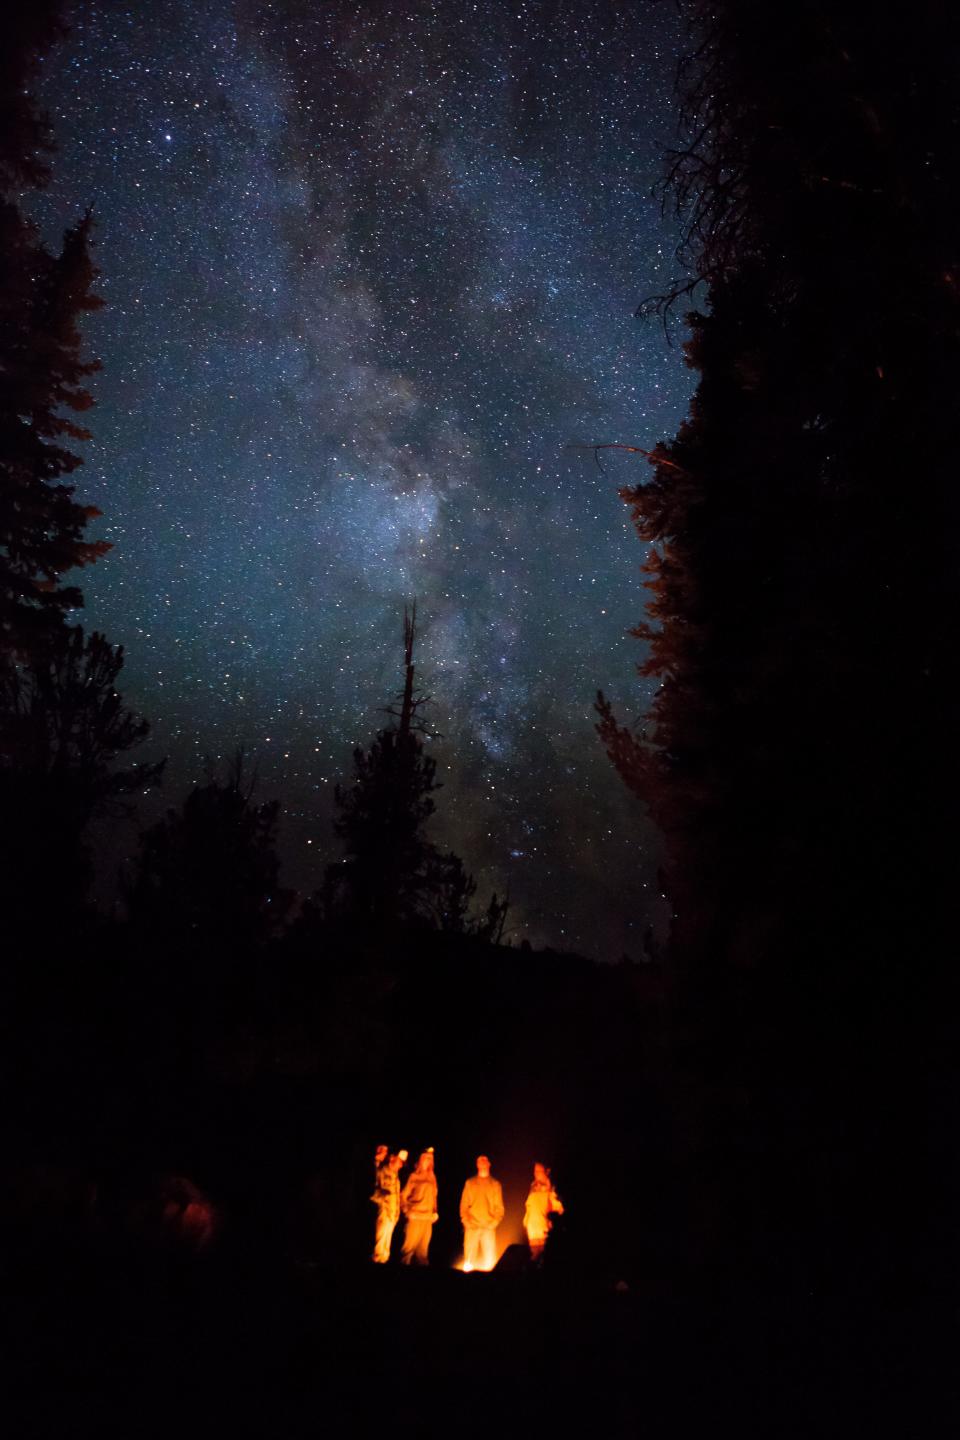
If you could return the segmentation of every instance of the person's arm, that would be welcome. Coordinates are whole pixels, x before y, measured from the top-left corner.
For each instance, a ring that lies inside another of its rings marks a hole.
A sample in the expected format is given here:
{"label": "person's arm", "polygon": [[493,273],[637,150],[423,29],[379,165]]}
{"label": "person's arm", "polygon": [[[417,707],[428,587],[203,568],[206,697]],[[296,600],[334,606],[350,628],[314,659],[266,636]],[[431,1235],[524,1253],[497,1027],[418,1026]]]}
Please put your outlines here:
{"label": "person's arm", "polygon": [[375,1186],[374,1191],[370,1198],[377,1205],[382,1207],[386,1201],[386,1194],[383,1182],[383,1167],[379,1167],[376,1174]]}
{"label": "person's arm", "polygon": [[505,1214],[505,1210],[503,1201],[502,1188],[500,1182],[495,1182],[495,1191],[492,1208],[494,1216],[494,1229],[500,1224]]}
{"label": "person's arm", "polygon": [[470,1226],[472,1219],[472,1190],[469,1179],[464,1185],[461,1197],[460,1206],[460,1215],[461,1221],[464,1226]]}

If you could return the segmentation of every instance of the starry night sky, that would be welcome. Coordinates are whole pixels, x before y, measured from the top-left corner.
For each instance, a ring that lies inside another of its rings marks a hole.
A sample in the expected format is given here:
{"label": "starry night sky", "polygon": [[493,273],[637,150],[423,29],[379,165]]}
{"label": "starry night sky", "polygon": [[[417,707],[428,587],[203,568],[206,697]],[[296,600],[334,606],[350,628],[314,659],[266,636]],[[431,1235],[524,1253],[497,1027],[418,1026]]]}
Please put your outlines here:
{"label": "starry night sky", "polygon": [[[203,777],[204,757],[228,756],[241,741],[259,761],[261,798],[281,797],[284,882],[308,894],[338,851],[330,829],[333,783],[349,775],[351,745],[370,740],[400,679],[402,605],[416,595],[421,623],[419,679],[432,695],[440,791],[432,835],[460,852],[486,892],[511,886],[514,936],[608,958],[640,951],[640,933],[658,905],[656,836],[611,769],[593,732],[592,697],[601,685],[631,719],[644,703],[628,629],[642,615],[641,552],[617,492],[643,461],[612,455],[605,475],[577,444],[614,440],[647,446],[673,433],[687,406],[692,378],[658,326],[635,320],[636,303],[673,275],[675,235],[650,192],[675,129],[670,96],[682,37],[673,3],[383,0],[156,0],[148,6],[95,0],[70,13],[71,36],[45,63],[42,96],[59,142],[52,184],[37,209],[50,239],[93,200],[105,311],[87,324],[88,347],[104,362],[79,494],[105,511],[93,532],[114,542],[110,556],[84,575],[85,622],[126,647],[123,693],[154,725],[146,757],[170,755],[164,792],[141,809],[148,821]],[[133,831],[114,837],[115,860],[132,850]]]}

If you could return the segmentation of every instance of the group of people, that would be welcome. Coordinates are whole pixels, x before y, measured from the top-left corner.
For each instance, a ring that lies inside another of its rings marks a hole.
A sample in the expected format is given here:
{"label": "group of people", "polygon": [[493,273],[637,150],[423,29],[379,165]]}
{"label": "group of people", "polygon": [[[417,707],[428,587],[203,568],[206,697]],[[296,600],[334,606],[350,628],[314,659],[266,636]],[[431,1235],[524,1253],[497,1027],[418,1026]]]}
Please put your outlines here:
{"label": "group of people", "polygon": [[402,1213],[406,1222],[401,1257],[402,1264],[427,1264],[429,1247],[433,1226],[437,1219],[437,1183],[434,1171],[434,1149],[430,1147],[421,1152],[416,1166],[401,1189],[400,1172],[409,1158],[405,1149],[390,1153],[386,1146],[380,1145],[375,1154],[376,1185],[371,1199],[378,1206],[373,1257],[375,1263],[385,1264],[389,1261],[394,1231]]}
{"label": "group of people", "polygon": [[[405,1224],[400,1260],[402,1264],[427,1265],[433,1228],[438,1218],[437,1201],[438,1193],[433,1146],[423,1150],[403,1186],[399,1177],[410,1156],[404,1148],[393,1153],[381,1144],[375,1154],[375,1188],[370,1200],[378,1207],[373,1261],[384,1265],[390,1258],[394,1232],[402,1214]],[[460,1199],[460,1215],[464,1236],[464,1270],[491,1271],[496,1261],[496,1232],[505,1214],[501,1183],[492,1176],[490,1158],[481,1154],[476,1161],[476,1174],[465,1181]],[[563,1215],[564,1209],[550,1179],[550,1170],[538,1161],[533,1168],[533,1178],[527,1195],[523,1224],[532,1261],[541,1262],[554,1215]]]}

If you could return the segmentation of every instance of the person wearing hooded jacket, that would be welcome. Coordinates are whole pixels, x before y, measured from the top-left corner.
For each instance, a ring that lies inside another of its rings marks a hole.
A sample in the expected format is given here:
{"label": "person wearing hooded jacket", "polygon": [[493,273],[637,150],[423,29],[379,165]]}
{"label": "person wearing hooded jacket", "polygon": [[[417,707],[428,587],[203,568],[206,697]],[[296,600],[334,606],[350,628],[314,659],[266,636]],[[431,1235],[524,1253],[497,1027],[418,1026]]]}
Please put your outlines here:
{"label": "person wearing hooded jacket", "polygon": [[427,1265],[429,1248],[433,1226],[438,1218],[437,1209],[438,1188],[434,1170],[434,1149],[430,1147],[420,1154],[416,1167],[409,1176],[400,1196],[400,1206],[405,1219],[405,1228],[401,1256],[401,1264]]}

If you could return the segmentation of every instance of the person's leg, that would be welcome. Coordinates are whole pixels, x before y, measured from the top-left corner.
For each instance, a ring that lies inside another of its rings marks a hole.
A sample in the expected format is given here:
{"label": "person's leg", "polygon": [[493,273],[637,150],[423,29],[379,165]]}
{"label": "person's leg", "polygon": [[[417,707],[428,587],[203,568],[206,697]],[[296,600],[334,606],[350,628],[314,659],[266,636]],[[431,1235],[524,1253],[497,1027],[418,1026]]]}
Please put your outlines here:
{"label": "person's leg", "polygon": [[492,1271],[496,1261],[496,1250],[495,1231],[491,1229],[486,1229],[479,1232],[481,1237],[480,1248],[480,1268],[485,1271]]}
{"label": "person's leg", "polygon": [[480,1236],[482,1232],[477,1227],[471,1226],[464,1229],[464,1260],[465,1268],[469,1267],[475,1269],[480,1268]]}
{"label": "person's leg", "polygon": [[419,1265],[429,1265],[428,1255],[434,1221],[426,1220],[421,1223],[421,1227],[415,1259]]}
{"label": "person's leg", "polygon": [[431,1221],[418,1218],[408,1218],[406,1222],[404,1239],[401,1258],[402,1263],[408,1265],[412,1263],[421,1264],[427,1263],[426,1256],[432,1225]]}
{"label": "person's leg", "polygon": [[376,1228],[375,1245],[373,1258],[376,1263],[384,1264],[389,1262],[392,1237],[396,1223],[395,1219],[388,1217],[382,1208],[378,1214]]}
{"label": "person's leg", "polygon": [[531,1217],[526,1226],[528,1244],[531,1258],[535,1264],[539,1264],[542,1258],[547,1235],[546,1225],[540,1221],[539,1217]]}

